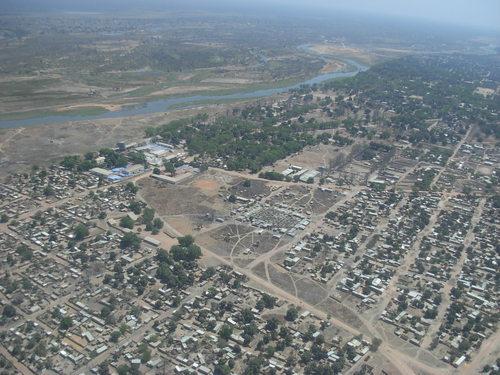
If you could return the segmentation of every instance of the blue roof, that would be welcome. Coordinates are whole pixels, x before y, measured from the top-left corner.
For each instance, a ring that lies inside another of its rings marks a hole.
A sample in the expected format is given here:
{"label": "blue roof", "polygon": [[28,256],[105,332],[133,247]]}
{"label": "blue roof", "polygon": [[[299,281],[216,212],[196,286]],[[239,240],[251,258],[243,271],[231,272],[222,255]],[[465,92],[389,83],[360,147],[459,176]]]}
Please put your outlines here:
{"label": "blue roof", "polygon": [[107,178],[114,181],[117,181],[122,179],[122,177],[117,175],[109,175]]}

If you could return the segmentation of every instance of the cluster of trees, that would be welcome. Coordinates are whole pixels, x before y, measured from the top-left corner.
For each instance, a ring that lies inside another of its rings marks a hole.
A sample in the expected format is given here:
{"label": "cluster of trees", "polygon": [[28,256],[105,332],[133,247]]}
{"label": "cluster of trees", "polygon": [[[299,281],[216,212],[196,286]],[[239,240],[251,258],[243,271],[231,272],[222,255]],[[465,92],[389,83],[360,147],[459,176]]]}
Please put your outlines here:
{"label": "cluster of trees", "polygon": [[434,169],[430,168],[431,169],[422,169],[418,171],[417,172],[418,179],[417,180],[414,184],[414,188],[415,190],[424,191],[429,191],[431,188],[432,183],[434,179],[438,172]]}
{"label": "cluster of trees", "polygon": [[16,249],[16,253],[20,256],[22,261],[27,261],[31,259],[33,255],[33,253],[31,249],[26,245],[24,244],[20,244]]}
{"label": "cluster of trees", "polygon": [[15,307],[9,304],[8,304],[6,305],[5,305],[2,312],[2,316],[6,318],[10,318],[15,316],[17,312],[16,311]]}
{"label": "cluster of trees", "polygon": [[159,218],[154,218],[155,210],[151,208],[146,208],[142,209],[142,205],[138,202],[134,201],[129,206],[134,213],[139,214],[142,212],[142,215],[135,221],[131,218],[129,216],[125,216],[120,219],[120,226],[124,228],[133,229],[135,224],[145,224],[145,230],[150,231],[154,234],[157,234],[164,225],[163,221]]}
{"label": "cluster of trees", "polygon": [[103,148],[97,153],[91,152],[87,152],[83,157],[79,155],[66,156],[60,163],[61,166],[69,170],[86,171],[99,166],[96,160],[97,157],[104,157],[104,161],[102,165],[107,168],[113,168],[124,167],[129,164],[129,162],[136,164],[145,164],[145,156],[141,153],[134,152],[126,154],[107,148]]}
{"label": "cluster of trees", "polygon": [[197,260],[202,255],[200,247],[195,244],[192,236],[188,235],[186,236],[178,238],[179,245],[172,246],[171,251],[172,256],[175,261],[179,261],[192,262]]}
{"label": "cluster of trees", "polygon": [[76,225],[73,230],[74,239],[77,241],[81,241],[82,240],[89,235],[89,231],[88,227],[84,224],[80,223]]}
{"label": "cluster of trees", "polygon": [[445,166],[449,158],[452,156],[453,152],[452,150],[439,147],[433,146],[426,154],[422,156],[421,160],[425,161],[434,162],[439,160],[440,165]]}
{"label": "cluster of trees", "polygon": [[196,261],[201,255],[201,250],[194,242],[194,238],[189,235],[187,236],[178,238],[179,245],[173,245],[169,253],[163,249],[158,249],[156,259],[158,262],[158,268],[155,276],[169,287],[179,289],[191,285],[194,281],[192,270],[197,267]]}
{"label": "cluster of trees", "polygon": [[[145,132],[149,136],[159,136],[169,143],[178,143],[184,139],[191,154],[200,154],[202,159],[210,161],[221,158],[229,170],[242,170],[247,169],[254,173],[258,172],[263,166],[271,165],[275,162],[301,150],[306,146],[316,144],[320,142],[327,143],[330,135],[326,133],[314,136],[313,131],[322,128],[337,127],[337,123],[331,122],[317,124],[313,122],[303,123],[285,123],[278,127],[268,124],[246,121],[239,119],[219,118],[212,124],[206,124],[207,117],[199,116],[193,118],[173,121],[158,128],[150,128]],[[350,145],[353,141],[337,134],[332,137],[333,141],[339,146]]]}
{"label": "cluster of trees", "polygon": [[121,239],[120,243],[120,247],[123,249],[130,248],[136,250],[140,249],[141,239],[135,233],[130,232],[126,233],[125,233]]}
{"label": "cluster of trees", "polygon": [[71,156],[66,156],[60,163],[61,166],[67,169],[81,171],[87,171],[98,166],[94,159],[92,154],[89,154],[91,158],[87,160],[87,157],[82,158],[82,157],[77,155]]}
{"label": "cluster of trees", "polygon": [[281,181],[285,180],[286,178],[283,174],[273,171],[269,171],[265,172],[261,172],[259,175],[259,178],[263,178],[268,180],[272,180]]}
{"label": "cluster of trees", "polygon": [[[500,137],[500,126],[495,118],[500,108],[499,101],[481,96],[475,92],[476,86],[491,83],[496,87],[500,74],[497,62],[490,56],[475,56],[456,55],[452,56],[412,56],[382,63],[351,78],[324,83],[319,88],[324,90],[333,89],[340,93],[337,103],[340,107],[346,107],[353,110],[353,103],[359,107],[374,108],[381,105],[394,111],[395,115],[387,123],[394,129],[397,137],[401,136],[403,131],[407,131],[405,137],[413,144],[424,142],[447,144],[451,140],[456,141],[456,134],[465,134],[464,120],[472,118],[478,123],[481,131],[488,136]],[[429,129],[427,119],[441,118],[451,125],[444,131],[438,128]],[[361,130],[353,123],[346,123],[346,127],[354,132]],[[344,96],[350,96],[349,100],[344,100]]]}

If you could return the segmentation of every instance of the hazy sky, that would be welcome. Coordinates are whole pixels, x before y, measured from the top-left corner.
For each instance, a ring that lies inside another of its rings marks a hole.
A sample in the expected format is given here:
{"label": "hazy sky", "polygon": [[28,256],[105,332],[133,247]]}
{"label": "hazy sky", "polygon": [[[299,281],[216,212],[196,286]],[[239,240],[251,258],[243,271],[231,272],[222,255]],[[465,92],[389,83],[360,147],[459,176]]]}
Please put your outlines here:
{"label": "hazy sky", "polygon": [[[428,19],[430,20],[468,25],[500,28],[500,0],[309,0],[307,3],[315,2],[320,4],[352,10],[361,10],[399,16]],[[288,0],[304,3],[307,2],[303,0]],[[273,0],[278,1],[287,2],[284,0]]]}
{"label": "hazy sky", "polygon": [[316,8],[320,8],[320,15],[327,16],[330,11],[334,14],[335,8],[368,13],[379,13],[401,17],[432,20],[442,23],[454,23],[472,26],[480,26],[500,30],[500,0],[0,0],[0,9],[13,10],[17,9],[32,10],[86,10],[103,8],[120,10],[135,9],[168,8],[175,4],[186,9],[208,8],[216,6],[234,10],[242,7],[257,10],[262,9],[274,12],[284,8],[292,11],[298,4],[302,7],[307,6],[308,10],[312,11]]}

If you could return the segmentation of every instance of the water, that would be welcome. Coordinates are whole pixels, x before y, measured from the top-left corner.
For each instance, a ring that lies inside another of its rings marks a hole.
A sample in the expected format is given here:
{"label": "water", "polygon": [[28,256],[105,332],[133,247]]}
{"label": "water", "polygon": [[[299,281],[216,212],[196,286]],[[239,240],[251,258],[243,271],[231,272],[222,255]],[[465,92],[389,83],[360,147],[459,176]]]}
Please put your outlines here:
{"label": "water", "polygon": [[197,95],[153,101],[147,102],[138,106],[131,106],[125,107],[118,111],[104,113],[97,115],[80,116],[76,115],[68,116],[61,115],[55,116],[48,116],[19,120],[0,121],[0,129],[33,126],[50,123],[59,123],[73,121],[91,120],[109,118],[117,118],[129,116],[149,114],[181,109],[191,108],[199,106],[211,101],[217,101],[231,99],[247,99],[270,96],[283,93],[293,89],[297,89],[304,85],[309,85],[318,84],[333,79],[338,78],[353,77],[361,71],[365,71],[369,68],[351,59],[346,59],[334,56],[325,56],[310,50],[310,45],[305,44],[298,47],[301,51],[323,58],[328,57],[337,59],[344,62],[350,66],[348,70],[325,74],[322,74],[294,85],[285,87],[260,90],[250,92],[221,95]]}

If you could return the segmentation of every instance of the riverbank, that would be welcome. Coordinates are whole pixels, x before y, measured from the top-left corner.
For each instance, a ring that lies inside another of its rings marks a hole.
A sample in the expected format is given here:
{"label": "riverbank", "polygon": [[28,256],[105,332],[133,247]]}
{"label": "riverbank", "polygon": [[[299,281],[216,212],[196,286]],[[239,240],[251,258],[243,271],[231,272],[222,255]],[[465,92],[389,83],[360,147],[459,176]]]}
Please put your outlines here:
{"label": "riverbank", "polygon": [[300,51],[325,59],[332,59],[340,61],[346,64],[346,68],[336,72],[321,74],[311,78],[300,80],[299,82],[287,80],[269,83],[262,88],[256,87],[254,91],[246,91],[252,87],[240,91],[232,90],[228,92],[216,94],[212,93],[171,97],[147,101],[142,104],[114,106],[111,111],[106,105],[93,104],[63,107],[63,109],[56,109],[51,111],[37,110],[17,114],[20,118],[7,117],[15,114],[0,116],[0,129],[27,127],[52,123],[61,123],[69,121],[76,121],[93,120],[151,114],[156,113],[187,108],[209,104],[224,103],[269,96],[282,93],[306,85],[318,84],[333,79],[351,77],[369,68],[353,60],[335,56],[321,54],[311,49],[311,44],[305,44],[298,47]]}

